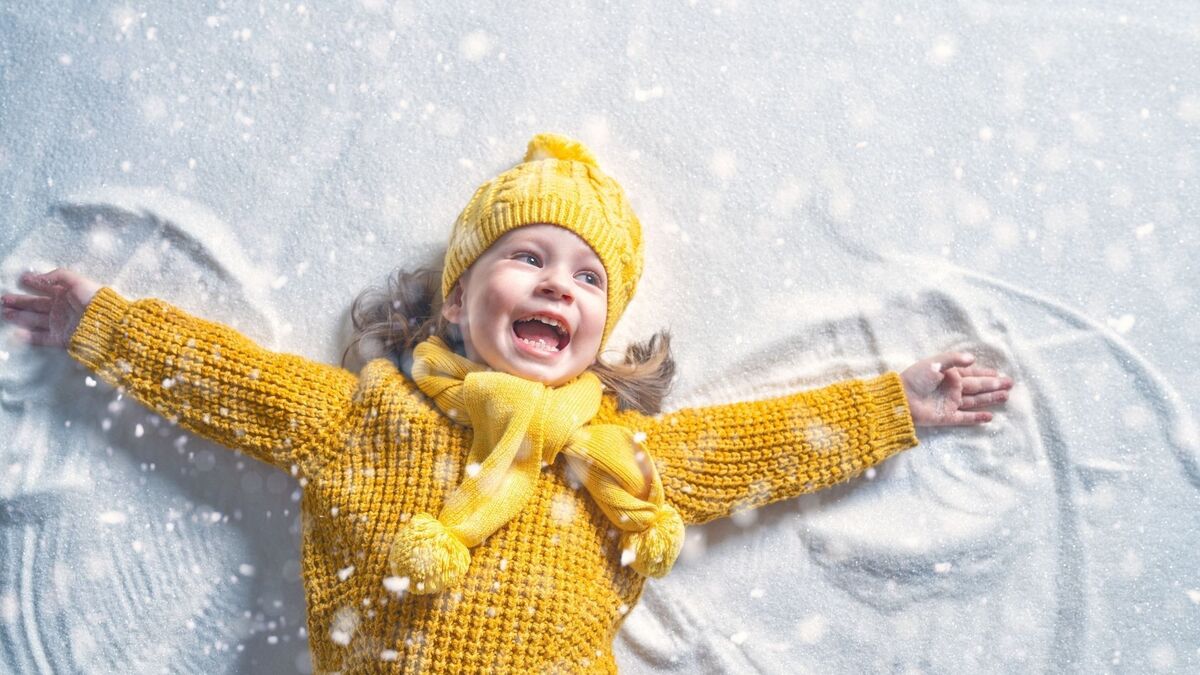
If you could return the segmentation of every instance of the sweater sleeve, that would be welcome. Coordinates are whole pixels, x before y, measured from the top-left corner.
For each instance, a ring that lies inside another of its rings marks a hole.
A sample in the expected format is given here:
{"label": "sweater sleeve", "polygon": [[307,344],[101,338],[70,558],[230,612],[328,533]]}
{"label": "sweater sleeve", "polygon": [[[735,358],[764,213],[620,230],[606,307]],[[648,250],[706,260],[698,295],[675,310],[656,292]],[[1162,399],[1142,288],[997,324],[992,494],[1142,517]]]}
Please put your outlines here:
{"label": "sweater sleeve", "polygon": [[316,471],[319,458],[313,456],[316,441],[350,409],[358,378],[348,371],[293,355],[269,352],[229,327],[192,316],[158,299],[147,299],[130,302],[106,286],[94,295],[70,341],[67,352],[102,378],[166,418],[195,433],[292,473]]}
{"label": "sweater sleeve", "polygon": [[666,497],[679,511],[686,524],[698,524],[830,486],[853,477],[893,455],[919,444],[899,375],[891,372],[871,379],[844,381],[822,388],[765,400],[685,409],[652,417],[625,411],[623,423],[646,434],[645,442],[661,474]]}

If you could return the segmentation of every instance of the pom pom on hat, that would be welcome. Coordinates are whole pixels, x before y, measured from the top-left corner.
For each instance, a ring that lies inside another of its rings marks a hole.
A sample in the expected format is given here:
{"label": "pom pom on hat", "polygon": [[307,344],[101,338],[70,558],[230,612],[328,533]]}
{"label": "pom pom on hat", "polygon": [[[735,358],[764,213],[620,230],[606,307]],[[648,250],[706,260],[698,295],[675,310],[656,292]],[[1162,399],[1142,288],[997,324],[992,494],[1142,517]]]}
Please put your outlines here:
{"label": "pom pom on hat", "polygon": [[547,159],[570,160],[584,163],[598,168],[597,161],[591,152],[582,144],[565,136],[549,133],[536,134],[530,141],[524,158],[525,162]]}
{"label": "pom pom on hat", "polygon": [[681,517],[676,509],[669,504],[664,503],[654,523],[644,531],[626,533],[622,540],[623,549],[634,553],[634,558],[630,564],[640,574],[656,578],[665,576],[671,569],[682,548],[685,528]]}
{"label": "pom pom on hat", "polygon": [[436,518],[427,513],[420,513],[413,517],[397,536],[389,553],[389,567],[393,576],[409,578],[409,591],[415,594],[432,594],[456,583],[465,573],[470,563],[470,553],[466,546]]}

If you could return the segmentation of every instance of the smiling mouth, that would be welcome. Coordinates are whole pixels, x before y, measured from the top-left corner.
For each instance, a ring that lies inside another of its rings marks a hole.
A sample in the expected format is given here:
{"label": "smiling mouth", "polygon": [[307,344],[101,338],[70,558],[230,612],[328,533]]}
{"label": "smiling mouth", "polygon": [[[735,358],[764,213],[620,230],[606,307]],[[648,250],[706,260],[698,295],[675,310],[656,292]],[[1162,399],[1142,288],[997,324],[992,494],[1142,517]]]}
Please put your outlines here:
{"label": "smiling mouth", "polygon": [[517,321],[512,324],[512,329],[516,338],[535,350],[547,353],[557,353],[564,349],[570,342],[570,335],[563,322],[552,317],[540,315],[534,315]]}

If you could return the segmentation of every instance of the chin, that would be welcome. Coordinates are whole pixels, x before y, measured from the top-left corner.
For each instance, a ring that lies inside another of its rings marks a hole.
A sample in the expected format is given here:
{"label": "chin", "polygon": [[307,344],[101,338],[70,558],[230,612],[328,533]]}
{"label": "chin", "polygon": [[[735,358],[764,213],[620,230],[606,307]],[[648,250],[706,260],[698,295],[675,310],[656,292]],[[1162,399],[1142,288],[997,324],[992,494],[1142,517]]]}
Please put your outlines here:
{"label": "chin", "polygon": [[555,371],[550,373],[544,370],[535,368],[521,368],[514,374],[528,380],[536,381],[548,386],[558,386],[572,379],[576,376]]}
{"label": "chin", "polygon": [[525,379],[536,381],[549,386],[559,386],[573,380],[587,370],[589,364],[580,365],[566,368],[567,364],[558,364],[548,365],[522,362],[520,359],[509,362],[513,367],[509,372]]}

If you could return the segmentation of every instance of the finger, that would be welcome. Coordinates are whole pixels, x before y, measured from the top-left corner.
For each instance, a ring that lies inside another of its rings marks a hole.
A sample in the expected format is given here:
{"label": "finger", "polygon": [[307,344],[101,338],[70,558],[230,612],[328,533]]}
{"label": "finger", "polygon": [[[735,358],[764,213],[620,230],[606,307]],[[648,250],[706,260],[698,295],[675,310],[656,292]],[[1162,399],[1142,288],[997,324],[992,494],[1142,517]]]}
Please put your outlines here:
{"label": "finger", "polygon": [[0,297],[3,307],[49,313],[52,303],[52,299],[44,296],[18,295],[5,295]]}
{"label": "finger", "polygon": [[54,337],[50,331],[37,329],[15,328],[11,333],[14,339],[21,343],[38,346],[64,346],[62,342]]}
{"label": "finger", "polygon": [[81,281],[82,277],[70,269],[59,267],[45,274],[50,283],[69,288],[73,287]]}
{"label": "finger", "polygon": [[23,344],[32,344],[32,331],[24,328],[15,328],[10,333],[11,337],[15,342]]}
{"label": "finger", "polygon": [[948,351],[940,354],[933,358],[942,363],[944,369],[948,369],[952,367],[962,367],[969,366],[974,363],[975,359],[974,355],[968,352],[962,351]]}
{"label": "finger", "polygon": [[973,408],[1001,404],[1005,402],[1008,398],[1008,391],[996,391],[974,396],[964,396],[959,409]]}
{"label": "finger", "polygon": [[20,276],[19,281],[26,286],[32,289],[45,293],[50,293],[59,288],[57,284],[52,281],[49,274],[41,274],[30,272],[26,272]]}
{"label": "finger", "polygon": [[56,347],[63,346],[62,343],[55,339],[51,332],[46,330],[34,330],[32,331],[26,331],[28,335],[27,340],[30,344],[37,346],[52,346]]}
{"label": "finger", "polygon": [[963,367],[959,369],[965,376],[996,376],[999,374],[995,369],[977,366],[970,367]]}
{"label": "finger", "polygon": [[967,395],[972,395],[996,391],[1011,389],[1013,383],[1011,379],[1000,377],[969,377],[964,379],[963,389],[963,393]]}
{"label": "finger", "polygon": [[49,318],[48,314],[24,310],[18,310],[10,308],[4,308],[2,315],[5,320],[23,327],[39,330],[49,330]]}
{"label": "finger", "polygon": [[967,426],[981,424],[991,421],[993,417],[992,413],[988,412],[970,412],[958,411],[952,415],[948,424],[956,426]]}

